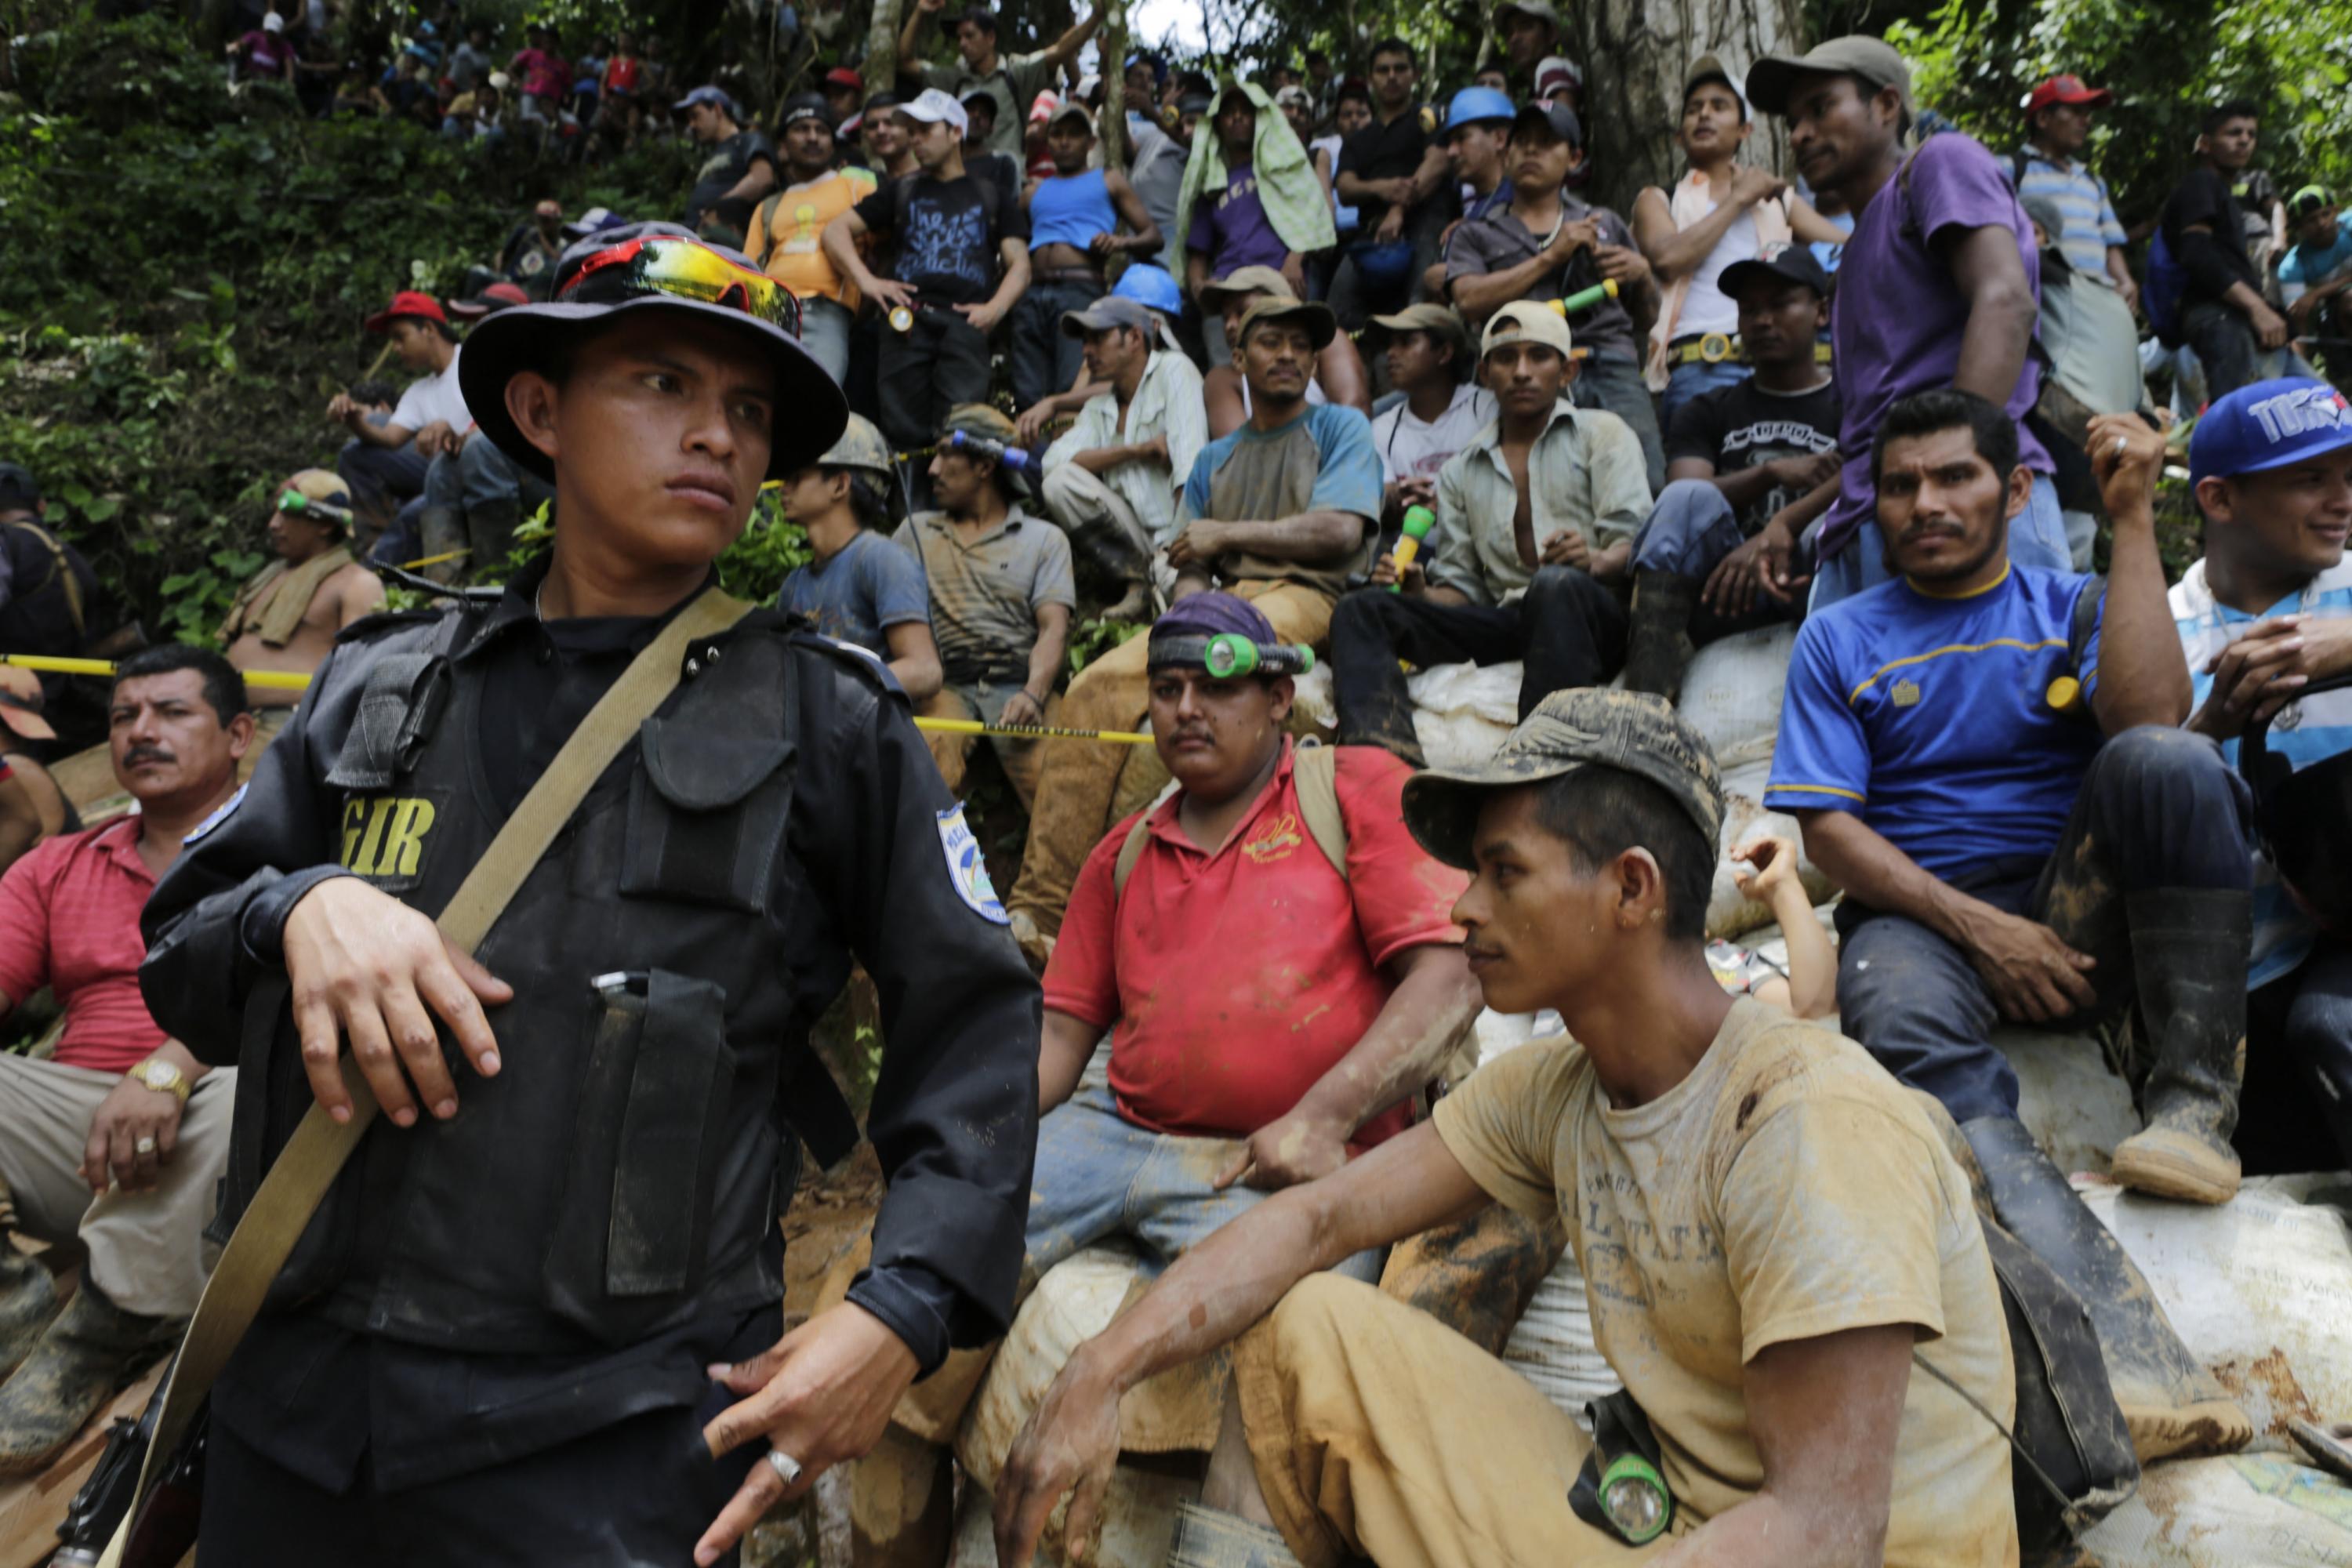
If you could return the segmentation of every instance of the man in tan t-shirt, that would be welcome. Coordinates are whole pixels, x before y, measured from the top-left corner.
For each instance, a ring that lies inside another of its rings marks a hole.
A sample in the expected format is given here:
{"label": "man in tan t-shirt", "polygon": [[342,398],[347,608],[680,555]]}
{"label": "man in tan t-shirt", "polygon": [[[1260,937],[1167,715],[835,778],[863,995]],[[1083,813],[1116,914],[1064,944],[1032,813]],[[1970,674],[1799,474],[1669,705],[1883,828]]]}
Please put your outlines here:
{"label": "man in tan t-shirt", "polygon": [[[1151,1373],[1235,1340],[1234,1394],[1199,1505],[1184,1508],[1170,1560],[1281,1568],[1369,1556],[1387,1568],[1643,1563],[2012,1568],[2019,1557],[2006,1440],[1955,1388],[2009,1423],[2015,1390],[2001,1304],[1966,1177],[1919,1104],[1849,1040],[1724,993],[1706,966],[1702,927],[1724,804],[1712,754],[1661,698],[1583,689],[1552,694],[1477,771],[1418,775],[1404,790],[1406,825],[1432,855],[1476,874],[1454,912],[1487,1005],[1505,1013],[1557,1007],[1575,1041],[1528,1045],[1479,1070],[1420,1126],[1328,1177],[1277,1194],[1202,1242],[1067,1364],[1014,1447],[997,1489],[999,1561],[1022,1568],[1060,1495],[1075,1487],[1069,1537],[1087,1533],[1117,1456],[1118,1395]],[[1473,1214],[1490,1200],[1564,1221],[1584,1275],[1596,1340],[1654,1436],[1673,1509],[1665,1532],[1640,1546],[1570,1501],[1593,1445],[1571,1419],[1502,1363],[1415,1310],[1353,1281],[1308,1277],[1340,1257]],[[1956,1386],[1914,1371],[1915,1352]]]}

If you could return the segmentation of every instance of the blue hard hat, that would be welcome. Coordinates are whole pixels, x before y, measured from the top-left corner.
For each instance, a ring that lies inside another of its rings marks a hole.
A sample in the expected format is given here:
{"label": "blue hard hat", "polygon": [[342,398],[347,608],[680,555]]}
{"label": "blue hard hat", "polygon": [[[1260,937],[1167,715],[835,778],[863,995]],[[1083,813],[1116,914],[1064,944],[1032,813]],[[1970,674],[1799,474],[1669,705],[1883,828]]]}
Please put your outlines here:
{"label": "blue hard hat", "polygon": [[1472,124],[1489,121],[1508,122],[1515,118],[1517,108],[1506,93],[1496,89],[1475,86],[1459,90],[1452,99],[1444,128],[1445,132]]}
{"label": "blue hard hat", "polygon": [[1128,266],[1112,290],[1114,296],[1136,300],[1148,308],[1172,314],[1181,314],[1182,298],[1180,286],[1170,272],[1160,267],[1140,263]]}

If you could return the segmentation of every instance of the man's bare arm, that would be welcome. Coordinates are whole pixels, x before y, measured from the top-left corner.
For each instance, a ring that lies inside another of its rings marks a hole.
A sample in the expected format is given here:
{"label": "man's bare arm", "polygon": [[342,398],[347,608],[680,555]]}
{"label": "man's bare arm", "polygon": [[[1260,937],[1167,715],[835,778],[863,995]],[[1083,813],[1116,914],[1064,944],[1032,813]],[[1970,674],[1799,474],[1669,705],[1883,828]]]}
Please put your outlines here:
{"label": "man's bare arm", "polygon": [[1041,1117],[1071,1098],[1105,1031],[1073,1016],[1049,1007],[1044,1010],[1039,1067],[1039,1113]]}
{"label": "man's bare arm", "polygon": [[911,701],[919,704],[936,695],[943,684],[943,671],[933,634],[927,622],[908,621],[885,627],[884,636],[888,654],[887,666]]}
{"label": "man's bare arm", "polygon": [[1299,1280],[1351,1255],[1474,1214],[1490,1201],[1427,1123],[1383,1143],[1328,1177],[1280,1192],[1207,1237],[1099,1335],[1074,1353],[1016,1440],[999,1481],[995,1519],[999,1562],[1006,1568],[1026,1568],[1047,1516],[1065,1494],[1076,1489],[1065,1530],[1068,1540],[1087,1540],[1118,1457],[1118,1400],[1143,1379],[1230,1343],[1258,1321]]}
{"label": "man's bare arm", "polygon": [[1757,1494],[1717,1515],[1657,1559],[1657,1568],[1862,1568],[1881,1563],[1890,1510],[1894,1465],[1916,1333],[1911,1324],[1894,1324],[1846,1331],[1769,1346],[1746,1363],[1742,1390],[1748,1423],[1764,1469],[1763,1485]]}
{"label": "man's bare arm", "polygon": [[1326,564],[1347,555],[1360,545],[1370,521],[1356,513],[1322,509],[1272,521],[1215,521],[1200,519],[1184,530],[1190,535],[1208,525],[1216,548],[1186,552],[1182,561],[1171,556],[1171,563],[1181,566],[1185,560],[1244,552],[1272,559]]}
{"label": "man's bare arm", "polygon": [[1242,1152],[1214,1184],[1219,1190],[1239,1180],[1259,1189],[1277,1189],[1327,1175],[1347,1163],[1346,1145],[1360,1127],[1433,1079],[1449,1050],[1484,1005],[1480,987],[1469,973],[1460,946],[1441,943],[1412,948],[1391,962],[1398,984],[1355,1047],[1311,1087],[1290,1111],[1251,1136]]}
{"label": "man's bare arm", "polygon": [[774,165],[764,158],[753,162],[744,177],[727,192],[721,200],[742,200],[756,201],[776,187],[777,178]]}
{"label": "man's bare arm", "polygon": [[2112,736],[2138,724],[2178,727],[2190,713],[2192,689],[2179,637],[2168,603],[2165,577],[2156,538],[2153,501],[2155,483],[2165,457],[2166,438],[2131,413],[2098,416],[2090,422],[2084,443],[2114,526],[2111,561],[2101,622],[2098,677],[2092,698],[2092,710],[2105,734]]}
{"label": "man's bare arm", "polygon": [[1958,389],[1976,393],[1998,407],[2005,405],[2014,392],[2022,371],[2038,315],[2037,301],[2011,231],[2005,226],[1990,226],[1964,231],[1949,241],[1944,254],[1956,285],[1970,304],[1952,384]]}

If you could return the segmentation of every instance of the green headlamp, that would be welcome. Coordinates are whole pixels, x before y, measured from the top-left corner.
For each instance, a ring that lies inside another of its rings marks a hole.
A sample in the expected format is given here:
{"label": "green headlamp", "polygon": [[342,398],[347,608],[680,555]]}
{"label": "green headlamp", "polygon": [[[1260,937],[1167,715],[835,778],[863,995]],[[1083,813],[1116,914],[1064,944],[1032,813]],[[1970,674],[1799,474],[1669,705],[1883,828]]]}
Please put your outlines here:
{"label": "green headlamp", "polygon": [[1638,1547],[1656,1538],[1669,1527],[1672,1515],[1672,1495],[1657,1469],[1637,1452],[1620,1455],[1603,1470],[1598,1489],[1601,1506],[1614,1531],[1628,1543]]}
{"label": "green headlamp", "polygon": [[1259,644],[1238,633],[1222,633],[1213,635],[1182,634],[1150,638],[1148,662],[1152,668],[1181,666],[1202,668],[1213,678],[1222,679],[1255,675],[1270,677],[1293,676],[1307,673],[1316,665],[1312,648],[1302,645]]}
{"label": "green headlamp", "polygon": [[314,515],[323,521],[347,526],[354,519],[352,510],[334,503],[308,497],[299,490],[288,488],[277,499],[277,509],[292,515]]}

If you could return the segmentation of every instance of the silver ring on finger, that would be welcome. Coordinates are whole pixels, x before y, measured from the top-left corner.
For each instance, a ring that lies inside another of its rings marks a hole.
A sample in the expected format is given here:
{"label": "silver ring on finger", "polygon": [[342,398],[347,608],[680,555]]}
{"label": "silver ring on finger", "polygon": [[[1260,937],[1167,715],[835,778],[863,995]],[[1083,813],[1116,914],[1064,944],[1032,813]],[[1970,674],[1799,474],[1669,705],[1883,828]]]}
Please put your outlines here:
{"label": "silver ring on finger", "polygon": [[800,1462],[779,1448],[772,1447],[765,1456],[766,1461],[786,1488],[795,1485],[803,1474],[803,1468]]}
{"label": "silver ring on finger", "polygon": [[142,1135],[135,1140],[133,1152],[142,1156],[154,1154],[158,1146],[156,1138],[152,1135]]}

